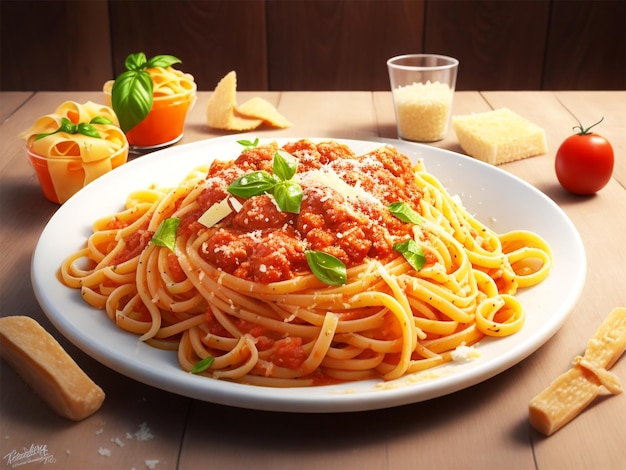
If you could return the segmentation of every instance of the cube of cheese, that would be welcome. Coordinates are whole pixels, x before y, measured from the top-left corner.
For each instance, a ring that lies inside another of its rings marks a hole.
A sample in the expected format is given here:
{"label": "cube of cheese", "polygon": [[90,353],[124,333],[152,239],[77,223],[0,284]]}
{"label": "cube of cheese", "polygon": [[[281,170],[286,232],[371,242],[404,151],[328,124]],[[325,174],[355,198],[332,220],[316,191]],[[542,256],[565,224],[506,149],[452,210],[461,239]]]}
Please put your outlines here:
{"label": "cube of cheese", "polygon": [[454,116],[452,120],[454,129],[461,147],[468,155],[488,163],[496,165],[546,153],[547,147],[545,130],[506,108],[463,116]]}

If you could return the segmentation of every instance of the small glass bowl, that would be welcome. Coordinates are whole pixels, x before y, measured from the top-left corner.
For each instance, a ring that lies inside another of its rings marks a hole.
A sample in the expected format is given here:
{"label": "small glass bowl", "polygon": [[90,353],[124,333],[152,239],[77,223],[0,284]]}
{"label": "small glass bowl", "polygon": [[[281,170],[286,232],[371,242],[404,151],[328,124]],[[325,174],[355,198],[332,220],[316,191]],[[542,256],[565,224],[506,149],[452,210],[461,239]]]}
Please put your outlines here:
{"label": "small glass bowl", "polygon": [[37,154],[27,147],[27,154],[30,162],[34,169],[45,197],[53,203],[62,204],[78,191],[95,179],[111,170],[120,166],[128,160],[129,145],[125,144],[122,148],[108,157],[109,163],[102,160],[91,162],[84,162],[79,156],[73,157],[48,157]]}

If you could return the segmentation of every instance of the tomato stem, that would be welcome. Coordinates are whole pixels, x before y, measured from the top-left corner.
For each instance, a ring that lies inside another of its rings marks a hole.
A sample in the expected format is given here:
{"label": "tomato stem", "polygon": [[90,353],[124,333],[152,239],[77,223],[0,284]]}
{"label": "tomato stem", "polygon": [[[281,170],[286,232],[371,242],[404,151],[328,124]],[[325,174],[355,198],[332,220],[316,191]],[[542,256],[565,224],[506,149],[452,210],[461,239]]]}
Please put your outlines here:
{"label": "tomato stem", "polygon": [[[602,117],[599,121],[593,124],[587,128],[585,129],[578,119],[578,126],[574,126],[572,129],[579,135],[586,135],[591,133],[590,130],[597,125],[603,121],[604,117]],[[579,131],[576,130],[578,129]]]}

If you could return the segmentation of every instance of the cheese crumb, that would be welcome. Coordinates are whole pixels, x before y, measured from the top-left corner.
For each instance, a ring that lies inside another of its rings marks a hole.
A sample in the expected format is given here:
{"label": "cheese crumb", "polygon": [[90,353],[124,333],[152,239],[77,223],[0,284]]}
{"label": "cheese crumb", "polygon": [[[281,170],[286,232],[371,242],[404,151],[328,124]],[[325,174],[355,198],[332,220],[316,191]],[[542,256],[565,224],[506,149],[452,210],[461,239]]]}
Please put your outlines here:
{"label": "cheese crumb", "polygon": [[151,434],[150,430],[145,422],[140,425],[140,426],[139,430],[135,433],[135,437],[136,437],[138,441],[146,441],[151,439],[155,437]]}
{"label": "cheese crumb", "polygon": [[480,353],[472,346],[460,345],[451,352],[452,359],[455,361],[468,361],[474,359],[480,358]]}
{"label": "cheese crumb", "polygon": [[111,438],[111,441],[120,447],[124,447],[125,443],[118,438],[116,436],[115,438]]}

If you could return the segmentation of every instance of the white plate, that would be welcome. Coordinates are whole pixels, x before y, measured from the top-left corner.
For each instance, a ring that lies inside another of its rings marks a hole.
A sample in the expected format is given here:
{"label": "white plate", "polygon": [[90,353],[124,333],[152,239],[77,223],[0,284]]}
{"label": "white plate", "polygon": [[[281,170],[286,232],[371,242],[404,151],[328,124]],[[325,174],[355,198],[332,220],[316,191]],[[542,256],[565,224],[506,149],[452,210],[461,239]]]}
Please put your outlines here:
{"label": "white plate", "polygon": [[279,389],[237,384],[189,374],[179,368],[175,353],[156,349],[139,342],[136,336],[119,330],[103,312],[92,308],[82,301],[79,291],[67,288],[58,281],[56,273],[64,258],[84,244],[95,219],[121,209],[129,191],[156,183],[167,186],[176,184],[194,168],[215,159],[234,159],[243,148],[235,140],[255,137],[238,135],[212,139],[162,150],[130,162],[94,181],[61,206],[43,231],[33,256],[32,279],[36,296],[46,314],[59,331],[82,350],[106,366],[146,384],[196,399],[222,404],[253,409],[296,412],[342,412],[378,409],[422,401],[452,393],[490,378],[521,361],[545,343],[563,324],[582,290],[586,271],[586,259],[581,239],[572,223],[555,203],[538,190],[505,171],[462,155],[431,147],[399,141],[383,140],[376,142],[341,140],[359,154],[385,143],[393,145],[412,159],[423,159],[428,170],[440,179],[452,194],[460,195],[465,206],[484,223],[497,232],[519,229],[534,230],[547,240],[554,252],[554,268],[546,281],[518,294],[527,312],[526,323],[521,331],[509,337],[492,341],[484,340],[476,347],[481,355],[476,359],[447,365],[387,384],[371,380],[341,385]]}

